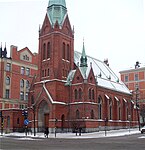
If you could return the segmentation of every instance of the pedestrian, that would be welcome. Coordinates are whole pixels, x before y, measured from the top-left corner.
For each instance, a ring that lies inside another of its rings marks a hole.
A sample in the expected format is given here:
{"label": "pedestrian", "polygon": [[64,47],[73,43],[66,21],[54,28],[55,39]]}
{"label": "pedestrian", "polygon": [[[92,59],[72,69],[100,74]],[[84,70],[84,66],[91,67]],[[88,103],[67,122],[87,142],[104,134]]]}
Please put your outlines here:
{"label": "pedestrian", "polygon": [[49,132],[49,130],[47,126],[45,129],[44,135],[47,139],[48,138]]}
{"label": "pedestrian", "polygon": [[78,130],[77,126],[75,129],[76,135],[77,137]]}
{"label": "pedestrian", "polygon": [[79,136],[81,136],[81,134],[82,128],[80,126],[79,131]]}

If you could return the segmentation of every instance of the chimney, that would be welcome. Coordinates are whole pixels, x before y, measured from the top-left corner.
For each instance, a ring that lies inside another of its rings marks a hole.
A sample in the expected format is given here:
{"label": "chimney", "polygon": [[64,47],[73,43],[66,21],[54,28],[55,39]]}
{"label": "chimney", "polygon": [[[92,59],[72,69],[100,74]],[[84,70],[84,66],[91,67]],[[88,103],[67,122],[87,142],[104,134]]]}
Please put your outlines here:
{"label": "chimney", "polygon": [[17,53],[17,46],[11,45],[10,48],[10,58],[13,58],[13,55]]}

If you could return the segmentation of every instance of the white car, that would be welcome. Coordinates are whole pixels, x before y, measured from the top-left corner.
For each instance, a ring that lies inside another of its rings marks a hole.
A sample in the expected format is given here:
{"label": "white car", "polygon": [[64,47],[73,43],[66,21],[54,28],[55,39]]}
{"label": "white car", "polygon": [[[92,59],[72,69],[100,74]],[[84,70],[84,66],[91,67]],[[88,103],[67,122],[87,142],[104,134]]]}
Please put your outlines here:
{"label": "white car", "polygon": [[145,127],[144,125],[141,129],[141,133],[142,135],[145,131]]}

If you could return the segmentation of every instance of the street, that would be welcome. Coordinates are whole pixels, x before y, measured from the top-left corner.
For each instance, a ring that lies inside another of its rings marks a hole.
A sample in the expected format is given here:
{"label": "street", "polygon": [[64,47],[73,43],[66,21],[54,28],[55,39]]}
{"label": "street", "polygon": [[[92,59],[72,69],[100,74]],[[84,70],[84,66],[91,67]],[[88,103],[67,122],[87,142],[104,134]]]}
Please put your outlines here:
{"label": "street", "polygon": [[1,146],[0,147],[1,150],[117,150],[141,150],[145,149],[145,139],[139,137],[144,137],[145,135],[139,134],[135,134],[131,135],[115,137],[110,137],[86,139],[69,139],[51,138],[45,139],[40,138],[30,139],[32,138],[24,139],[21,137],[2,137],[0,142]]}

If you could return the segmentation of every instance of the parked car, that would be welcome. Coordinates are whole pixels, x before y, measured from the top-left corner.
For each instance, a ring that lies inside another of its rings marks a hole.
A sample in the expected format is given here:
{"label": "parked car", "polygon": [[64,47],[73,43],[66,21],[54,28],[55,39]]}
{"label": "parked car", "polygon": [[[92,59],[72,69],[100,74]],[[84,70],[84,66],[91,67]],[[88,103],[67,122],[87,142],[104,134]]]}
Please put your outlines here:
{"label": "parked car", "polygon": [[142,135],[145,131],[145,127],[144,125],[141,129],[141,133]]}

